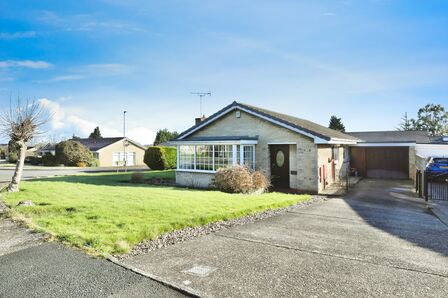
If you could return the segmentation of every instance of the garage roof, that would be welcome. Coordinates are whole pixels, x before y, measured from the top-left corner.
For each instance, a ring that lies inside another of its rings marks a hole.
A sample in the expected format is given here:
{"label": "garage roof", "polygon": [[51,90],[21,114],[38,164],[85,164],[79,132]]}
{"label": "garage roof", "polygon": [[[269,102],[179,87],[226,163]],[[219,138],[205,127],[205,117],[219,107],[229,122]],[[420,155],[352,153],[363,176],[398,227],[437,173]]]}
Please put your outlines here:
{"label": "garage roof", "polygon": [[369,131],[367,132],[348,132],[348,134],[353,136],[361,140],[359,143],[408,143],[429,144],[433,143],[432,138],[428,136],[427,132],[423,131]]}

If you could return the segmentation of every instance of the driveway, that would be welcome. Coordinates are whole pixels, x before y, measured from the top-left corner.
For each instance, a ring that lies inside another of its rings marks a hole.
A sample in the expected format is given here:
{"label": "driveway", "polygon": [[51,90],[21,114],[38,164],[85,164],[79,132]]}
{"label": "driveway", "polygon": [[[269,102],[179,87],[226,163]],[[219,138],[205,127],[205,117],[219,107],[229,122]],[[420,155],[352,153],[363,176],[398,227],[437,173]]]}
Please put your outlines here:
{"label": "driveway", "polygon": [[185,296],[180,293],[157,282],[122,268],[103,259],[95,259],[79,251],[65,247],[60,244],[43,242],[39,234],[34,234],[25,229],[18,227],[8,220],[0,219],[0,297],[118,297],[172,297]]}
{"label": "driveway", "polygon": [[158,277],[175,285],[181,285],[200,292],[205,296],[227,297],[248,296],[276,297],[280,296],[313,297],[343,296],[358,297],[363,296],[448,297],[448,227],[442,223],[425,208],[424,202],[413,195],[411,182],[365,180],[360,182],[346,198],[330,200],[326,202],[295,210],[286,214],[207,236],[125,260],[126,264]]}

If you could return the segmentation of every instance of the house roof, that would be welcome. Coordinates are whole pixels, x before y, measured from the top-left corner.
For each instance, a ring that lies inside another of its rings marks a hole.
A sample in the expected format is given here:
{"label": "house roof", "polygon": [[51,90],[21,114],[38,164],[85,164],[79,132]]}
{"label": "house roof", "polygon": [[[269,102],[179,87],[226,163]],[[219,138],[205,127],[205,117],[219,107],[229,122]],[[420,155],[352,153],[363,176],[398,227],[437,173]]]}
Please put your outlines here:
{"label": "house roof", "polygon": [[100,138],[96,139],[86,138],[77,139],[76,141],[78,141],[85,146],[91,151],[97,151],[101,149],[124,139],[125,139],[129,142],[145,150],[145,148],[141,145],[136,142],[124,137],[109,137],[107,138]]}
{"label": "house roof", "polygon": [[55,144],[47,143],[47,144],[38,149],[38,151],[51,150],[55,150],[55,146],[56,146]]}
{"label": "house roof", "polygon": [[315,137],[328,141],[333,141],[331,140],[355,142],[359,140],[356,137],[331,129],[307,120],[284,114],[279,113],[254,106],[241,103],[235,101],[214,114],[202,122],[188,129],[179,135],[179,137],[175,140],[180,140],[195,132],[231,111],[236,110],[242,110],[256,116],[264,119],[278,125],[310,137]]}
{"label": "house roof", "polygon": [[349,132],[347,133],[361,140],[359,143],[409,143],[428,144],[432,144],[432,138],[428,136],[427,132],[423,131],[369,131],[365,132]]}

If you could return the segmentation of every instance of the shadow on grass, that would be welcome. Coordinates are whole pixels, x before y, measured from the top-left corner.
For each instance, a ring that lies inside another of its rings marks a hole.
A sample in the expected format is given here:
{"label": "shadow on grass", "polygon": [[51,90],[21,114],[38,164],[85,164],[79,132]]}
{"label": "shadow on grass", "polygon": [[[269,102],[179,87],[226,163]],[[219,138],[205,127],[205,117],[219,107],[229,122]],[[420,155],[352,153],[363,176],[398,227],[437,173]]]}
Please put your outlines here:
{"label": "shadow on grass", "polygon": [[441,222],[427,210],[424,200],[418,197],[413,190],[413,184],[409,181],[398,180],[394,181],[386,180],[372,180],[368,179],[362,181],[346,196],[345,200],[350,207],[369,224],[374,227],[419,246],[442,254],[448,257],[448,227]]}
{"label": "shadow on grass", "polygon": [[[164,186],[162,185],[153,185],[145,183],[138,184],[136,183],[131,183],[132,172],[125,173],[97,173],[77,175],[73,175],[53,177],[34,179],[30,181],[57,182],[61,182],[81,184],[97,185],[118,186],[146,187],[151,186]],[[175,174],[173,170],[169,170],[165,171],[150,171],[144,172],[144,180],[155,179],[165,179],[175,181]]]}

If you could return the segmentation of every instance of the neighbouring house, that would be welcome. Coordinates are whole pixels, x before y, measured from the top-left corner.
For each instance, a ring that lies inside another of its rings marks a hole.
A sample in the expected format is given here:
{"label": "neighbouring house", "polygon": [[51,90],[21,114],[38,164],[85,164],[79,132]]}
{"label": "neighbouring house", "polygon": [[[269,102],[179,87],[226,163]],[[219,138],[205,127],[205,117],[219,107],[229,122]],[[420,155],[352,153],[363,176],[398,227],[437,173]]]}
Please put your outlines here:
{"label": "neighbouring house", "polygon": [[303,192],[314,193],[323,192],[327,187],[337,184],[348,175],[349,171],[353,169],[362,176],[374,178],[392,178],[407,179],[415,177],[416,155],[448,155],[448,139],[441,137],[429,137],[426,132],[405,132],[395,131],[342,133],[306,120],[238,102],[234,102],[207,118],[195,118],[196,124],[179,135],[171,144],[176,145],[178,154],[177,159],[176,183],[180,185],[206,188],[212,185],[214,174],[219,168],[237,165],[244,165],[264,172],[270,177],[274,187],[280,189],[288,188]]}
{"label": "neighbouring house", "polygon": [[355,145],[351,145],[350,157],[351,167],[358,170],[360,175],[369,178],[414,179],[416,171],[416,157],[424,159],[431,156],[440,155],[448,156],[448,137],[431,137],[424,131],[373,131],[371,132],[349,132],[349,134],[361,140]]}
{"label": "neighbouring house", "polygon": [[28,146],[26,152],[26,157],[35,156],[37,154],[38,148],[39,147],[33,146]]}
{"label": "neighbouring house", "polygon": [[[105,167],[123,165],[126,159],[126,166],[144,165],[143,161],[145,152],[145,147],[128,138],[120,137],[110,137],[108,138],[91,139],[89,138],[79,139],[75,140],[78,141],[85,146],[92,152],[94,157],[98,159],[100,167]],[[49,143],[37,150],[37,155],[42,156],[48,153],[55,155],[56,149],[56,144]]]}
{"label": "neighbouring house", "polygon": [[127,166],[137,166],[144,165],[144,161],[145,147],[128,138],[122,137],[109,137],[107,138],[102,138],[94,139],[86,138],[76,139],[82,144],[88,148],[93,153],[94,157],[98,159],[100,167],[106,167],[124,165],[125,161]]}
{"label": "neighbouring house", "polygon": [[232,103],[208,118],[196,119],[196,125],[181,134],[171,143],[177,145],[178,155],[176,177],[176,182],[181,185],[199,187],[209,187],[212,182],[215,172],[220,168],[239,164],[263,171],[270,177],[274,187],[281,189],[290,188],[309,193],[318,193],[328,186],[337,182],[346,174],[349,166],[348,145],[354,145],[359,141],[356,137],[319,125],[310,121],[237,102]]}
{"label": "neighbouring house", "polygon": [[55,155],[55,150],[56,144],[48,143],[47,144],[43,146],[36,151],[37,155],[42,157],[43,156],[48,153],[54,155]]}

